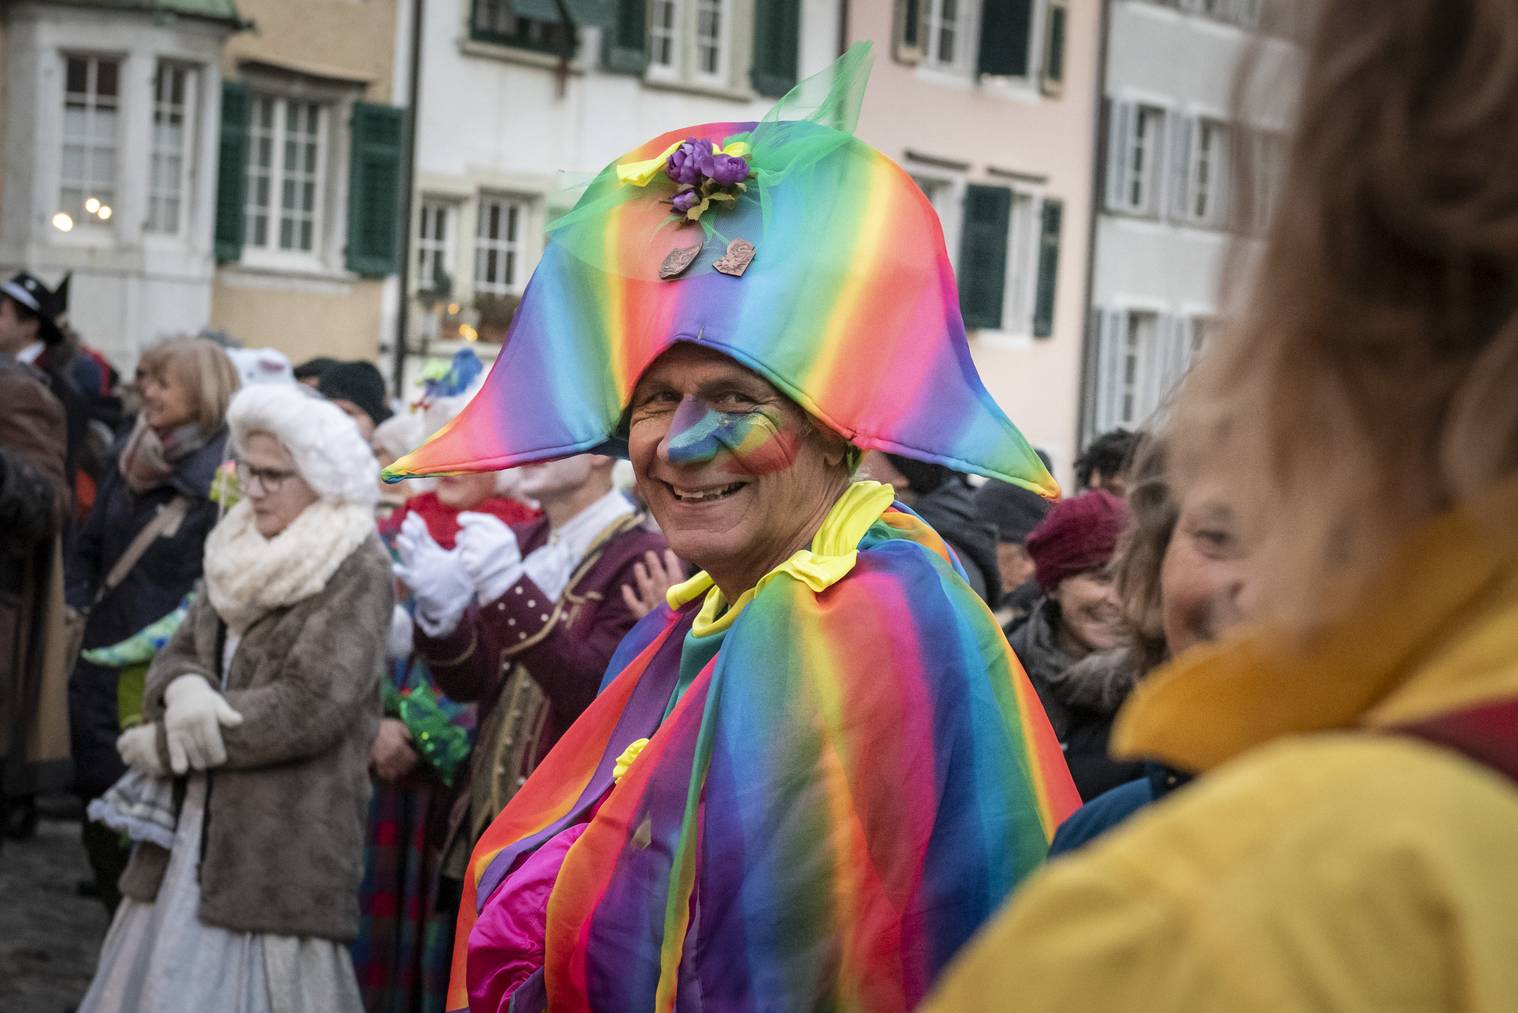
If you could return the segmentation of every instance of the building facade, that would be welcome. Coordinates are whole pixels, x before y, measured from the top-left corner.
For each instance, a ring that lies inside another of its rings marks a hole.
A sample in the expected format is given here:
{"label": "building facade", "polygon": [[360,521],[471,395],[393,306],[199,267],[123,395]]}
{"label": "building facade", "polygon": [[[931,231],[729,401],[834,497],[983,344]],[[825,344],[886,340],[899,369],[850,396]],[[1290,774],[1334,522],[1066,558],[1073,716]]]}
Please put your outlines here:
{"label": "building facade", "polygon": [[400,0],[238,0],[241,13],[257,27],[230,39],[222,53],[214,253],[218,263],[211,294],[209,325],[246,345],[276,347],[298,362],[319,354],[344,359],[375,359],[399,305],[396,276],[404,243],[399,212],[404,198],[411,3]]}
{"label": "building facade", "polygon": [[396,69],[409,56],[406,10],[399,0],[92,0],[0,2],[0,41],[5,57],[0,106],[0,270],[29,269],[51,284],[72,272],[70,320],[85,339],[127,370],[145,346],[168,337],[217,330],[246,345],[278,347],[297,360],[316,354],[373,359],[399,305],[395,277],[404,243],[398,210],[404,195],[405,118]]}
{"label": "building facade", "polygon": [[1084,289],[1095,137],[1097,4],[1059,0],[854,0],[568,0],[575,24],[572,43],[553,0],[443,0],[428,6],[424,25],[408,285],[411,296],[407,335],[412,370],[424,355],[448,354],[461,339],[477,338],[486,358],[496,346],[543,247],[546,223],[573,205],[581,187],[615,155],[681,123],[757,120],[799,79],[822,69],[854,41],[874,41],[875,66],[857,132],[912,172],[938,208],[961,284],[973,352],[992,392],[1031,439],[1069,467],[1077,434]]}
{"label": "building facade", "polygon": [[[1140,428],[1159,410],[1207,336],[1228,314],[1228,302],[1242,294],[1220,291],[1229,254],[1249,255],[1252,239],[1269,219],[1285,158],[1299,52],[1281,36],[1285,6],[1277,0],[1109,0],[1103,98],[1103,154],[1100,162],[1083,425],[1087,437],[1118,427]],[[1236,84],[1243,67],[1249,70],[1247,101],[1236,101]]]}
{"label": "building facade", "polygon": [[683,123],[756,120],[799,78],[822,68],[838,55],[838,0],[566,0],[573,26],[561,22],[556,0],[439,0],[427,5],[423,25],[408,283],[410,313],[406,330],[411,369],[426,355],[449,354],[462,340],[477,340],[482,357],[491,358],[543,248],[547,222],[572,207],[581,189],[614,156]]}
{"label": "building facade", "polygon": [[214,267],[211,235],[215,214],[215,173],[222,49],[242,23],[231,0],[166,0],[156,3],[120,1],[88,4],[15,2],[0,5],[4,60],[0,139],[4,154],[0,180],[0,271],[29,269],[51,285],[72,272],[70,321],[91,343],[125,366],[143,345],[157,337],[201,330],[210,316]]}
{"label": "building facade", "polygon": [[1101,5],[1093,0],[880,0],[849,4],[848,36],[876,41],[877,60],[858,133],[909,170],[938,209],[960,289],[961,305],[978,369],[992,394],[1033,444],[1053,458],[1056,476],[1067,482],[1077,445],[1092,185],[1096,147],[1097,74]]}

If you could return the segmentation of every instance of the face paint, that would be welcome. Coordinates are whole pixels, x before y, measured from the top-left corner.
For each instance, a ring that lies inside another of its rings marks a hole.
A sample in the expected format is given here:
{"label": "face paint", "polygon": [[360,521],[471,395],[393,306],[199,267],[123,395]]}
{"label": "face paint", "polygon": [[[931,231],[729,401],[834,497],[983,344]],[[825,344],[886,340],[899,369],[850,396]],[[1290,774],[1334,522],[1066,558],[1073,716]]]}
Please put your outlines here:
{"label": "face paint", "polygon": [[763,474],[781,470],[793,463],[798,434],[787,431],[783,422],[772,419],[761,409],[739,413],[720,412],[693,396],[683,399],[672,420],[666,438],[666,451],[670,462],[679,465],[691,465],[711,461],[720,449],[727,448],[742,471],[752,474]]}

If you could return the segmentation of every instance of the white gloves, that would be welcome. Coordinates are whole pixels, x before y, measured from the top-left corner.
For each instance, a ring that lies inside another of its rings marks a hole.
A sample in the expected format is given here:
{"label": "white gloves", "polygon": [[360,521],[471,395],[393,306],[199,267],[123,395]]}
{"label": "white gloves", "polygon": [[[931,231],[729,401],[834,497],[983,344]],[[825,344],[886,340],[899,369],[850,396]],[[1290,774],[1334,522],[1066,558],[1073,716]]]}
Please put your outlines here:
{"label": "white gloves", "polygon": [[129,768],[150,777],[162,777],[168,773],[157,752],[155,724],[144,724],[132,727],[121,734],[117,740],[116,747],[122,760]]}
{"label": "white gloves", "polygon": [[395,569],[395,575],[410,588],[417,601],[417,622],[428,636],[444,636],[455,629],[474,595],[474,588],[455,551],[444,550],[432,537],[421,517],[412,513],[406,518],[395,541],[401,562]]}
{"label": "white gloves", "polygon": [[242,723],[242,715],[232,708],[204,677],[197,674],[186,674],[174,679],[165,690],[166,709],[164,718],[170,766],[176,775],[183,774],[189,769],[202,770],[222,764],[227,760],[220,726],[234,727]]}
{"label": "white gloves", "polygon": [[392,661],[402,660],[410,657],[413,652],[413,644],[414,624],[406,607],[398,603],[393,608],[391,624],[387,648],[387,656]]}
{"label": "white gloves", "polygon": [[459,516],[460,531],[456,540],[456,553],[481,604],[485,604],[500,599],[522,576],[522,557],[515,534],[503,521],[492,515],[464,511]]}

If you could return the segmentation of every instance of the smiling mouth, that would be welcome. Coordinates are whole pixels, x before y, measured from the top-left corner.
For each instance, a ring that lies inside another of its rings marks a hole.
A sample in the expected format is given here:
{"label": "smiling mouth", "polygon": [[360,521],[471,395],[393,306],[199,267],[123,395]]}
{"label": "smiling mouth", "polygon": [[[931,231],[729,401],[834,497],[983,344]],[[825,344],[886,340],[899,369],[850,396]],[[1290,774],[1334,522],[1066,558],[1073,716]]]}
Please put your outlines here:
{"label": "smiling mouth", "polygon": [[668,483],[664,483],[674,499],[678,502],[688,504],[700,504],[717,501],[726,498],[743,488],[747,483],[738,482],[712,489],[690,492],[683,492]]}

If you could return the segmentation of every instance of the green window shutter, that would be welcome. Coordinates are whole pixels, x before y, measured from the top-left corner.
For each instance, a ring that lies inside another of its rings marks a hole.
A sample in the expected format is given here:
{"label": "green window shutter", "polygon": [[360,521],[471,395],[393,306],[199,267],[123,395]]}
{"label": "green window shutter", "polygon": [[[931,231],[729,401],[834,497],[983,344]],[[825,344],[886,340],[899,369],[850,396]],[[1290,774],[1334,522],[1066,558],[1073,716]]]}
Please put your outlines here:
{"label": "green window shutter", "polygon": [[1042,206],[1038,256],[1038,271],[1032,328],[1034,337],[1048,337],[1052,335],[1057,287],[1057,277],[1063,209],[1063,201],[1046,197]]}
{"label": "green window shutter", "polygon": [[1033,0],[984,0],[982,9],[978,72],[985,75],[1021,77],[1029,73],[1029,54],[1033,14]]}
{"label": "green window shutter", "polygon": [[647,0],[618,0],[612,25],[604,34],[603,63],[608,71],[641,75],[646,69],[648,60],[647,37]]}
{"label": "green window shutter", "polygon": [[753,59],[751,78],[754,87],[760,94],[771,97],[781,97],[796,84],[798,77],[798,56],[800,29],[800,0],[764,0],[756,5]]}
{"label": "green window shutter", "polygon": [[962,315],[967,328],[1001,328],[1005,289],[1008,237],[1013,192],[1005,187],[969,185],[965,197],[959,267],[959,287]]}
{"label": "green window shutter", "polygon": [[405,109],[366,103],[356,103],[353,110],[348,203],[348,238],[346,262],[350,271],[367,276],[385,276],[398,270],[401,247],[400,211],[404,188]]}
{"label": "green window shutter", "polygon": [[239,82],[223,81],[218,157],[218,172],[216,192],[216,214],[214,228],[214,257],[219,262],[235,261],[240,258],[244,242],[246,187],[246,167],[248,143],[249,97],[247,88]]}
{"label": "green window shutter", "polygon": [[1043,73],[1044,82],[1057,88],[1063,83],[1064,64],[1068,11],[1064,2],[1050,4],[1048,11],[1047,48]]}

